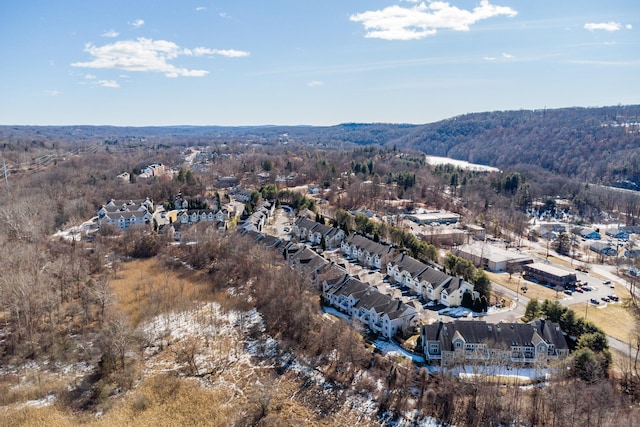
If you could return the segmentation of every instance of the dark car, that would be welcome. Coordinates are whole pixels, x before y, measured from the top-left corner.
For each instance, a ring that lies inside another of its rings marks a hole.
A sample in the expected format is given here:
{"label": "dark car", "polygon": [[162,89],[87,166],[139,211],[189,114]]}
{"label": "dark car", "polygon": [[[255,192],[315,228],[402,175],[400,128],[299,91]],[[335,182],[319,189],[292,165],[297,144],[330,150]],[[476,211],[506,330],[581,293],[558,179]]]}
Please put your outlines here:
{"label": "dark car", "polygon": [[597,300],[592,298],[591,300],[590,298],[590,303],[591,303],[595,305],[599,305],[601,303]]}
{"label": "dark car", "polygon": [[607,297],[605,296],[600,299],[605,302],[610,302],[611,300]]}

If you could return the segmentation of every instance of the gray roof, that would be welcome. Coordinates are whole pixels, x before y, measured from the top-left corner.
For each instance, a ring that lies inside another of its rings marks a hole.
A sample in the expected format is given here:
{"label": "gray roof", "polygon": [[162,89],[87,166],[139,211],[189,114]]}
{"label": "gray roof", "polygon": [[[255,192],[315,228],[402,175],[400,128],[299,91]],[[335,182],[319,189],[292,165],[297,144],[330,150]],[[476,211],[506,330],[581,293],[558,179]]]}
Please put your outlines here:
{"label": "gray roof", "polygon": [[391,262],[394,265],[401,271],[405,271],[411,274],[412,277],[416,277],[422,272],[429,268],[427,265],[404,253],[403,253],[396,256]]}
{"label": "gray roof", "polygon": [[389,245],[381,244],[365,237],[360,235],[354,234],[349,237],[346,241],[351,245],[355,245],[356,247],[368,252],[371,254],[377,254],[381,257],[391,252],[394,249]]}
{"label": "gray roof", "polygon": [[289,261],[293,263],[297,264],[301,266],[304,271],[310,272],[317,271],[329,264],[329,262],[321,256],[312,250],[305,246],[302,250],[298,251],[290,256]]}
{"label": "gray roof", "polygon": [[356,298],[359,299],[361,295],[365,294],[370,287],[370,286],[351,276],[348,276],[344,282],[334,287],[329,293],[330,293],[336,296],[341,296],[348,297],[352,295]]}
{"label": "gray roof", "polygon": [[481,343],[486,344],[488,348],[497,348],[508,349],[514,346],[533,346],[542,339],[548,344],[553,344],[558,350],[568,349],[566,341],[558,325],[551,322],[545,322],[534,324],[507,323],[489,324],[483,321],[456,321],[447,323],[441,322],[422,326],[422,334],[427,341],[440,341],[442,350],[453,351],[453,341],[458,335],[467,343]]}
{"label": "gray roof", "polygon": [[420,281],[424,281],[428,282],[432,284],[435,289],[452,277],[439,270],[429,267],[421,272],[417,279]]}

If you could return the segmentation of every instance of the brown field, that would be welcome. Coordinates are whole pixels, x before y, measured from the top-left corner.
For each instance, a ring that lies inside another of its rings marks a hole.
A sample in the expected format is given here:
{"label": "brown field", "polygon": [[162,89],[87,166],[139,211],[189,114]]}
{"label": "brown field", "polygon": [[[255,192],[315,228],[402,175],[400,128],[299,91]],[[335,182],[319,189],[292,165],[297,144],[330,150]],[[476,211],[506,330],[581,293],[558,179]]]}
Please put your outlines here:
{"label": "brown field", "polygon": [[120,264],[114,278],[110,279],[110,285],[115,294],[120,310],[128,315],[133,324],[137,324],[147,316],[156,314],[167,309],[178,308],[190,303],[196,295],[201,293],[203,286],[197,272],[174,271],[164,267],[156,258],[140,260],[134,260]]}
{"label": "brown field", "polygon": [[629,343],[636,327],[636,320],[634,316],[627,307],[628,299],[621,299],[622,302],[596,306],[584,303],[579,303],[568,306],[573,309],[579,317],[585,318],[599,327],[607,334],[625,343]]}
{"label": "brown field", "polygon": [[[303,385],[304,381],[291,372],[277,377],[272,370],[240,364],[229,366],[214,377],[204,380],[179,377],[175,372],[157,373],[148,366],[137,385],[125,394],[109,396],[111,388],[105,386],[99,409],[105,414],[101,416],[69,411],[63,403],[50,405],[34,403],[50,394],[63,395],[67,385],[63,379],[38,377],[32,380],[33,386],[16,389],[15,385],[21,380],[17,377],[0,379],[0,391],[5,393],[5,408],[0,413],[0,426],[47,426],[60,427],[83,425],[94,427],[204,425],[208,426],[253,425],[255,419],[262,419],[264,425],[299,425],[320,426],[368,424],[365,420],[357,420],[358,413],[345,406],[327,417],[319,417],[314,411],[316,400],[323,392]],[[210,299],[224,305],[226,293],[213,294],[206,291],[206,280],[196,272],[173,271],[164,267],[158,259],[130,261],[119,265],[110,285],[114,292],[117,305],[135,324],[156,313],[176,309],[189,309],[194,300]],[[174,361],[177,342],[154,357]],[[301,400],[290,397],[300,393],[308,394]],[[16,402],[34,401],[33,405],[21,405]]]}

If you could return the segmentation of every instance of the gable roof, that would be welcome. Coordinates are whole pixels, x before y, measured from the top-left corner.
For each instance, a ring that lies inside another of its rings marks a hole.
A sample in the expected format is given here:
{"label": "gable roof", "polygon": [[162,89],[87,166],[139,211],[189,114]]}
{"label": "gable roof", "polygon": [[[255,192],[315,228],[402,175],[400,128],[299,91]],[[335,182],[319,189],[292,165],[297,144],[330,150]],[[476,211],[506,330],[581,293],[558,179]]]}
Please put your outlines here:
{"label": "gable roof", "polygon": [[310,272],[317,271],[329,264],[329,262],[321,256],[312,250],[305,246],[303,249],[296,252],[290,256],[289,261],[298,265],[300,265],[303,270]]}
{"label": "gable roof", "polygon": [[438,288],[448,280],[451,276],[439,270],[429,267],[422,271],[418,276],[418,281],[425,281],[433,285],[434,288]]}
{"label": "gable roof", "polygon": [[392,246],[379,243],[360,235],[354,234],[347,239],[347,243],[372,254],[376,254],[382,257],[387,254],[392,252],[393,250]]}
{"label": "gable roof", "polygon": [[428,267],[427,265],[404,253],[401,253],[394,258],[390,263],[394,265],[401,271],[405,271],[409,273],[412,277],[416,277]]}
{"label": "gable roof", "polygon": [[[501,323],[495,324],[488,324],[483,321],[462,321],[461,320],[446,323],[440,322],[429,325],[423,325],[421,331],[426,341],[439,341],[443,350],[453,350],[453,342],[456,337],[461,337],[466,343],[481,344],[486,344],[488,348],[497,348],[508,349],[514,346],[521,347],[532,347],[543,341],[548,344],[552,344],[558,349],[568,349],[567,343],[558,325],[552,322],[543,322],[542,326],[538,324]],[[550,329],[546,334],[545,329]],[[542,334],[538,333],[542,329]]]}

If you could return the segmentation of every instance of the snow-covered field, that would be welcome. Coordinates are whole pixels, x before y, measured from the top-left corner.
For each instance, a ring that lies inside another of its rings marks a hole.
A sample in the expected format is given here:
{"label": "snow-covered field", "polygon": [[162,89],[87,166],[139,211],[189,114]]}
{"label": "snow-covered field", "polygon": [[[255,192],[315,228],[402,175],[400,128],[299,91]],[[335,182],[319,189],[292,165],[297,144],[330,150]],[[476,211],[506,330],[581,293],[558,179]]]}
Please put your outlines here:
{"label": "snow-covered field", "polygon": [[450,164],[454,166],[462,169],[483,172],[499,172],[501,171],[497,168],[484,165],[470,163],[466,161],[458,160],[444,157],[430,156],[425,156],[426,162],[431,165],[435,165]]}

